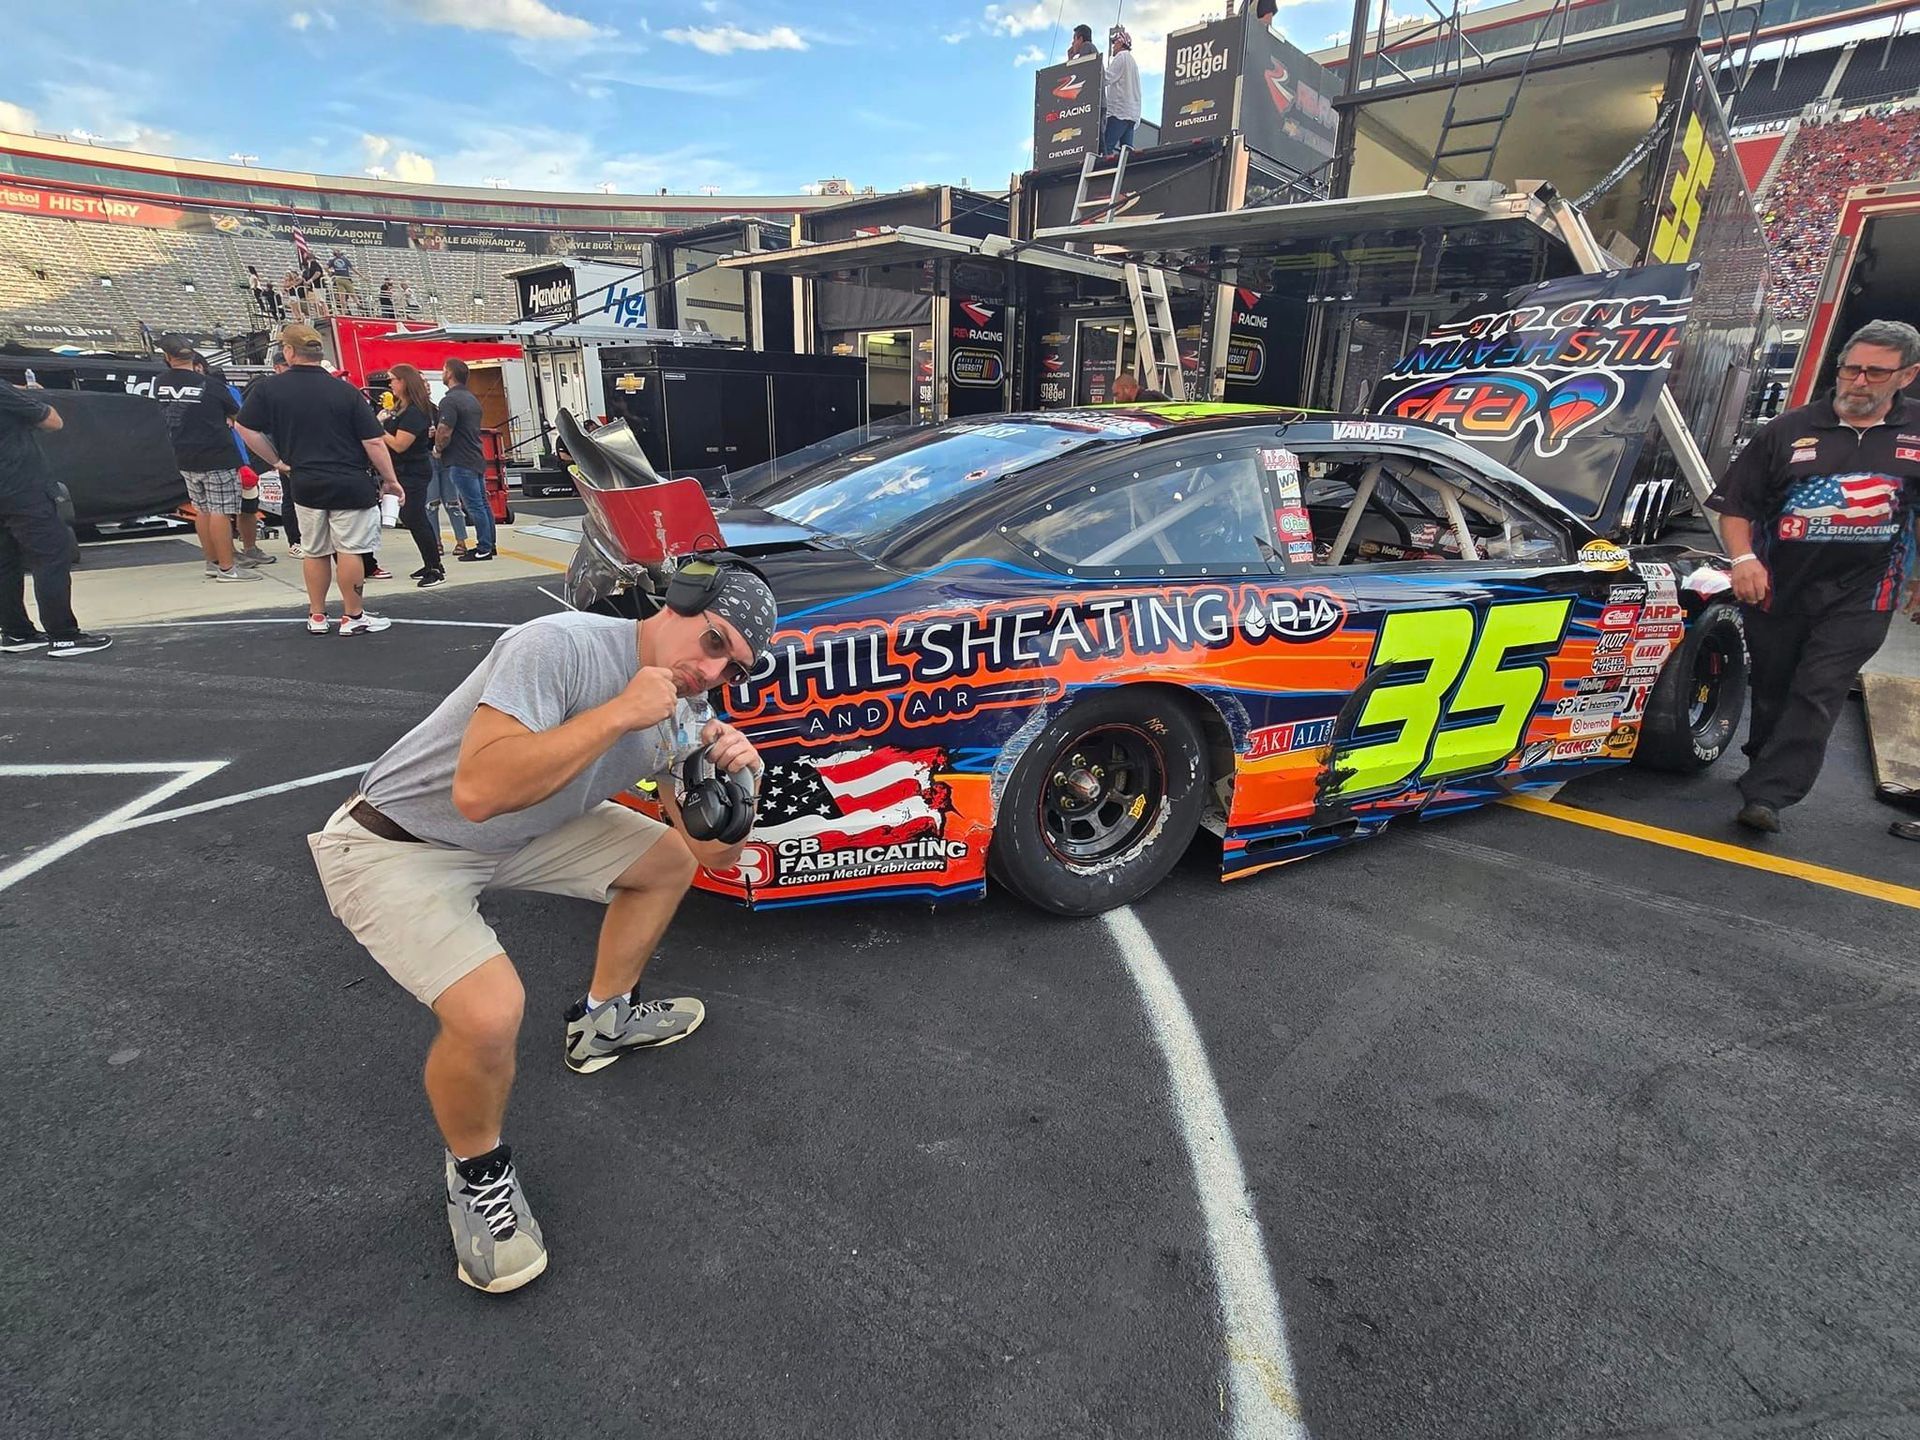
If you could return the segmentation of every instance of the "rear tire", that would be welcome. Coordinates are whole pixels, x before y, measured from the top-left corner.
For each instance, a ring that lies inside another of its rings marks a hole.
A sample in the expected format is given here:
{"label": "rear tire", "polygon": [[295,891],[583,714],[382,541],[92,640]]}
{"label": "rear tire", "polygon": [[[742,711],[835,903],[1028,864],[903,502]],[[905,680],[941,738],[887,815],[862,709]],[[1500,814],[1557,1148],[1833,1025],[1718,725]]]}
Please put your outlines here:
{"label": "rear tire", "polygon": [[1738,728],[1748,692],[1748,663],[1742,622],[1735,605],[1711,603],[1691,626],[1659,675],[1646,705],[1634,761],[1649,768],[1676,773],[1695,773],[1715,763],[1730,745]]}
{"label": "rear tire", "polygon": [[1001,798],[988,858],[993,877],[1038,907],[1061,915],[1088,916],[1133,902],[1156,886],[1180,859],[1197,832],[1207,789],[1206,746],[1198,723],[1175,695],[1157,687],[1124,686],[1090,695],[1054,718],[1026,750]]}

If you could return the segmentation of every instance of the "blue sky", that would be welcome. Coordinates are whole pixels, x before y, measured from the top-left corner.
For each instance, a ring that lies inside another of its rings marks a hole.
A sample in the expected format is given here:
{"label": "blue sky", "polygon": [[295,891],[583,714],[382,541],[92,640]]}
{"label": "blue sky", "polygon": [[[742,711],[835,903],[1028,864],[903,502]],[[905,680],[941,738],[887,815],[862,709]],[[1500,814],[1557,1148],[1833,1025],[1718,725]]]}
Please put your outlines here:
{"label": "blue sky", "polygon": [[[1157,116],[1165,31],[1219,15],[1222,0],[1005,0],[839,0],[827,5],[765,0],[259,0],[76,0],[32,7],[8,28],[12,59],[0,81],[0,128],[79,132],[157,152],[223,160],[239,152],[263,166],[477,185],[496,177],[522,188],[590,190],[610,181],[620,193],[716,188],[731,193],[783,193],[834,175],[884,189],[922,182],[960,182],[997,190],[1028,163],[1033,67],[1062,54],[1072,25],[1087,22],[1102,39],[1118,8],[1135,37],[1150,117]],[[1283,0],[1281,23],[1297,44],[1316,49],[1350,19],[1343,0]]]}

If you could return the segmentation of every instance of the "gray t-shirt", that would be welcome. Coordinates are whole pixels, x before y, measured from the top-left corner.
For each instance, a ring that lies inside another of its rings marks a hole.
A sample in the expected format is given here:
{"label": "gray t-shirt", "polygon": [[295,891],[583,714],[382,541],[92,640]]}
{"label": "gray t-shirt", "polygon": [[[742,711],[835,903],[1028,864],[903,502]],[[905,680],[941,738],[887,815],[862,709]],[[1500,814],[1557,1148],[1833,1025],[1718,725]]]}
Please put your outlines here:
{"label": "gray t-shirt", "polygon": [[442,450],[443,465],[479,471],[484,471],[485,461],[480,438],[482,412],[479,400],[465,387],[448,388],[438,406],[438,422],[449,427],[449,436]]}
{"label": "gray t-shirt", "polygon": [[540,617],[503,634],[481,664],[431,714],[372,764],[361,781],[361,793],[381,812],[419,838],[439,844],[488,853],[510,852],[574,819],[641,781],[664,778],[699,745],[698,732],[710,715],[703,696],[681,701],[673,718],[647,730],[625,735],[560,791],[532,807],[477,823],[462,817],[452,803],[451,788],[461,744],[476,707],[483,703],[515,718],[535,732],[549,730],[618,696],[639,670],[635,622],[593,614],[570,612]]}

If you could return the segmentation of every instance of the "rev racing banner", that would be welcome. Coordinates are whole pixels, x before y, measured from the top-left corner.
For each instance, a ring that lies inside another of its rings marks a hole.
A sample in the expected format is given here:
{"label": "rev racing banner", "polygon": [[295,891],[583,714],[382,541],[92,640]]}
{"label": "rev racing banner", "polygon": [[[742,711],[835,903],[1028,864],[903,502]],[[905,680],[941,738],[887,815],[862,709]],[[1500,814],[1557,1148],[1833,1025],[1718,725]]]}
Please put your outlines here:
{"label": "rev racing banner", "polygon": [[1470,442],[1549,491],[1585,518],[1610,513],[1609,499],[1629,482],[1653,432],[1657,400],[1685,340],[1698,266],[1659,265],[1557,279],[1510,291],[1502,302],[1485,296],[1430,333],[1376,384],[1371,409],[1377,414],[1439,426]]}
{"label": "rev racing banner", "polygon": [[1097,151],[1102,120],[1102,63],[1098,54],[1041,68],[1036,74],[1033,155],[1036,170],[1080,165],[1085,155]]}

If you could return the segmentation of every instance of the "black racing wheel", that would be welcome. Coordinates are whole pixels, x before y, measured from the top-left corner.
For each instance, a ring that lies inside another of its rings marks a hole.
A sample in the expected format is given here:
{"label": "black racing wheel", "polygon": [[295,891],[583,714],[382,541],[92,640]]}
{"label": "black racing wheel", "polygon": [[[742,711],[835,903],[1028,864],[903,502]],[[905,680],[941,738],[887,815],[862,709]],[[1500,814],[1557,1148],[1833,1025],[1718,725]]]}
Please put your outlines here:
{"label": "black racing wheel", "polygon": [[1019,761],[999,805],[988,859],[993,877],[1038,906],[1060,915],[1085,916],[1125,905],[1145,895],[1172,869],[1195,835],[1205,802],[1207,771],[1204,735],[1185,704],[1173,693],[1157,687],[1123,686],[1089,695],[1058,716],[1036,738]]}
{"label": "black racing wheel", "polygon": [[1715,763],[1731,743],[1739,725],[1748,690],[1748,660],[1742,623],[1734,604],[1711,603],[1689,627],[1685,638],[1669,657],[1648,698],[1633,761],[1655,769],[1680,773],[1699,771]]}

